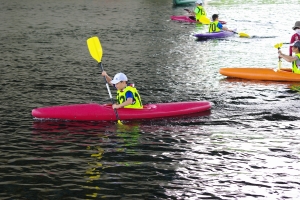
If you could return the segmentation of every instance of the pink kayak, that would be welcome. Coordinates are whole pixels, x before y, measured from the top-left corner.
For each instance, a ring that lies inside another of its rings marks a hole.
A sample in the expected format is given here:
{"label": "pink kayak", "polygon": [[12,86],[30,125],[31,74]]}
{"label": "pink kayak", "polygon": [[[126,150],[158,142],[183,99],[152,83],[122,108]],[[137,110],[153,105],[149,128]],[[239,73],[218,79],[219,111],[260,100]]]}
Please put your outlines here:
{"label": "pink kayak", "polygon": [[[90,104],[78,104],[46,107],[38,108],[32,110],[32,116],[38,119],[50,119],[84,121],[116,121],[116,116],[110,104],[106,104],[102,105],[94,103]],[[169,117],[185,115],[202,112],[209,110],[211,106],[210,102],[204,101],[195,101],[191,102],[185,102],[165,103],[151,104],[145,105],[143,109],[128,109],[123,108],[117,110],[120,118],[120,120],[130,120],[149,119]]]}
{"label": "pink kayak", "polygon": [[[171,20],[183,22],[196,23],[196,21],[193,17],[184,15],[180,16],[171,16]],[[226,24],[226,22],[224,21],[219,20],[220,23],[222,24]],[[200,23],[199,21],[198,23]]]}

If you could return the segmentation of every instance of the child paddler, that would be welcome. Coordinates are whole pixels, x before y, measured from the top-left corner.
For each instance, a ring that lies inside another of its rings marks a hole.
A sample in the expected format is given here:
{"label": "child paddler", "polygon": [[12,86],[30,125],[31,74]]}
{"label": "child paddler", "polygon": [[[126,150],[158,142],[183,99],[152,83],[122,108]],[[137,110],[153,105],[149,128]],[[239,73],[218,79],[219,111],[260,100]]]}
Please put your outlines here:
{"label": "child paddler", "polygon": [[134,84],[130,84],[126,82],[128,82],[127,76],[123,73],[117,73],[112,80],[104,70],[101,75],[106,78],[107,82],[114,86],[117,90],[117,104],[112,104],[113,109],[126,108],[142,109],[143,107],[141,99],[139,94],[137,90],[134,86]]}

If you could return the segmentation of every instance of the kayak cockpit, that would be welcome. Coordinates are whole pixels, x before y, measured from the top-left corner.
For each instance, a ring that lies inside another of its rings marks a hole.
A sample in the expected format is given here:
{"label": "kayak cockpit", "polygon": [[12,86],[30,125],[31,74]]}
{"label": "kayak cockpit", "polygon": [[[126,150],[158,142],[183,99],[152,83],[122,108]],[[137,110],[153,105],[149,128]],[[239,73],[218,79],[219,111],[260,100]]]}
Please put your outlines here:
{"label": "kayak cockpit", "polygon": [[[149,105],[144,105],[142,109],[128,108],[123,108],[125,109],[140,110],[145,110],[156,109],[157,107],[158,106],[151,104],[147,104]],[[112,106],[112,104],[104,104],[103,106],[107,108],[111,108]]]}

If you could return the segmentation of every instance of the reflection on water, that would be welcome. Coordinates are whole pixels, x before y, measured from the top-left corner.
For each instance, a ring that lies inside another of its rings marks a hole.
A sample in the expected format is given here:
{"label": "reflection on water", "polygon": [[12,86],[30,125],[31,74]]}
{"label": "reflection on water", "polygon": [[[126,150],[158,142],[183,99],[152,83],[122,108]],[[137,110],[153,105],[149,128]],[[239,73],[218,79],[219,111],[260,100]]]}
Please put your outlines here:
{"label": "reflection on water", "polygon": [[[123,162],[119,162],[115,163],[102,161],[104,153],[108,153],[106,148],[105,150],[99,146],[93,146],[95,147],[88,146],[86,149],[95,152],[90,155],[96,160],[88,163],[89,167],[86,171],[88,178],[87,182],[89,186],[85,187],[87,189],[96,191],[95,193],[85,195],[88,197],[97,197],[98,195],[97,191],[103,189],[100,186],[102,185],[96,186],[101,180],[102,171],[107,168],[112,168],[115,166],[121,167],[120,166],[128,167],[141,164],[143,162],[129,162],[131,161]],[[114,151],[129,154],[137,154],[133,148],[139,144],[140,131],[139,130],[139,124],[131,125],[120,125],[116,124],[116,130],[109,129],[109,132],[116,133],[118,138],[122,139],[122,141],[118,141],[118,144],[124,143],[122,144],[124,145],[116,146],[110,151]],[[106,140],[110,143],[112,142],[107,135]]]}
{"label": "reflection on water", "polygon": [[[136,196],[152,196],[152,189],[159,193],[162,189],[160,186],[155,184],[157,178],[163,173],[170,178],[174,176],[174,171],[177,167],[172,164],[168,168],[166,164],[173,161],[168,158],[175,156],[177,160],[185,150],[178,146],[181,142],[185,143],[183,136],[187,133],[192,139],[195,134],[200,134],[197,125],[191,126],[186,130],[183,121],[183,126],[175,126],[157,125],[163,122],[159,122],[152,121],[155,125],[151,124],[147,125],[135,122],[124,125],[119,125],[112,123],[106,123],[60,122],[34,122],[33,128],[32,140],[37,147],[41,149],[40,154],[46,154],[51,151],[52,156],[62,158],[51,164],[61,169],[67,163],[69,163],[68,170],[64,170],[63,174],[66,178],[71,176],[76,179],[76,184],[69,184],[69,186],[72,190],[76,189],[88,197],[109,197],[114,198],[125,192]],[[109,191],[114,188],[120,191],[114,195]],[[43,159],[45,163],[53,160],[49,157]],[[137,181],[137,186],[129,182],[133,179]],[[68,184],[68,180],[64,180],[64,184]],[[50,176],[54,177],[58,174],[55,173]],[[189,121],[190,125],[195,122]],[[209,134],[204,133],[204,136]]]}
{"label": "reflection on water", "polygon": [[[100,171],[103,166],[101,162],[101,159],[104,151],[103,150],[100,146],[95,146],[95,148],[91,148],[89,145],[87,148],[87,150],[93,150],[97,152],[98,153],[91,154],[91,157],[93,157],[97,160],[93,163],[88,163],[89,167],[90,168],[86,170],[86,174],[88,175],[87,180],[88,178],[87,183],[91,183],[95,180],[99,180],[101,175],[101,171]],[[84,188],[91,190],[100,190],[102,189],[98,186],[96,186],[90,187],[92,186],[87,187],[87,186]],[[97,197],[98,194],[96,193],[92,193],[90,194],[86,194],[87,197]]]}

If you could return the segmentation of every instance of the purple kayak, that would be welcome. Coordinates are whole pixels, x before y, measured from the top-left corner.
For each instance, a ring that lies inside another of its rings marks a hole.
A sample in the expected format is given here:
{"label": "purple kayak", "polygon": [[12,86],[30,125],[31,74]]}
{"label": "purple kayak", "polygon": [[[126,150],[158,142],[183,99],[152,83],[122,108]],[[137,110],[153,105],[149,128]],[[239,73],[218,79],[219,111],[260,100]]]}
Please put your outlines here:
{"label": "purple kayak", "polygon": [[[196,22],[195,18],[190,16],[183,15],[181,16],[171,16],[171,20],[182,22],[196,23]],[[219,20],[220,23],[222,24],[226,24],[226,22],[224,21]],[[198,23],[200,23],[199,21]]]}
{"label": "purple kayak", "polygon": [[236,33],[235,32],[227,31],[219,31],[221,32],[217,32],[207,33],[209,32],[205,33],[202,33],[194,34],[195,37],[197,37],[197,39],[212,39],[223,38],[232,36]]}

